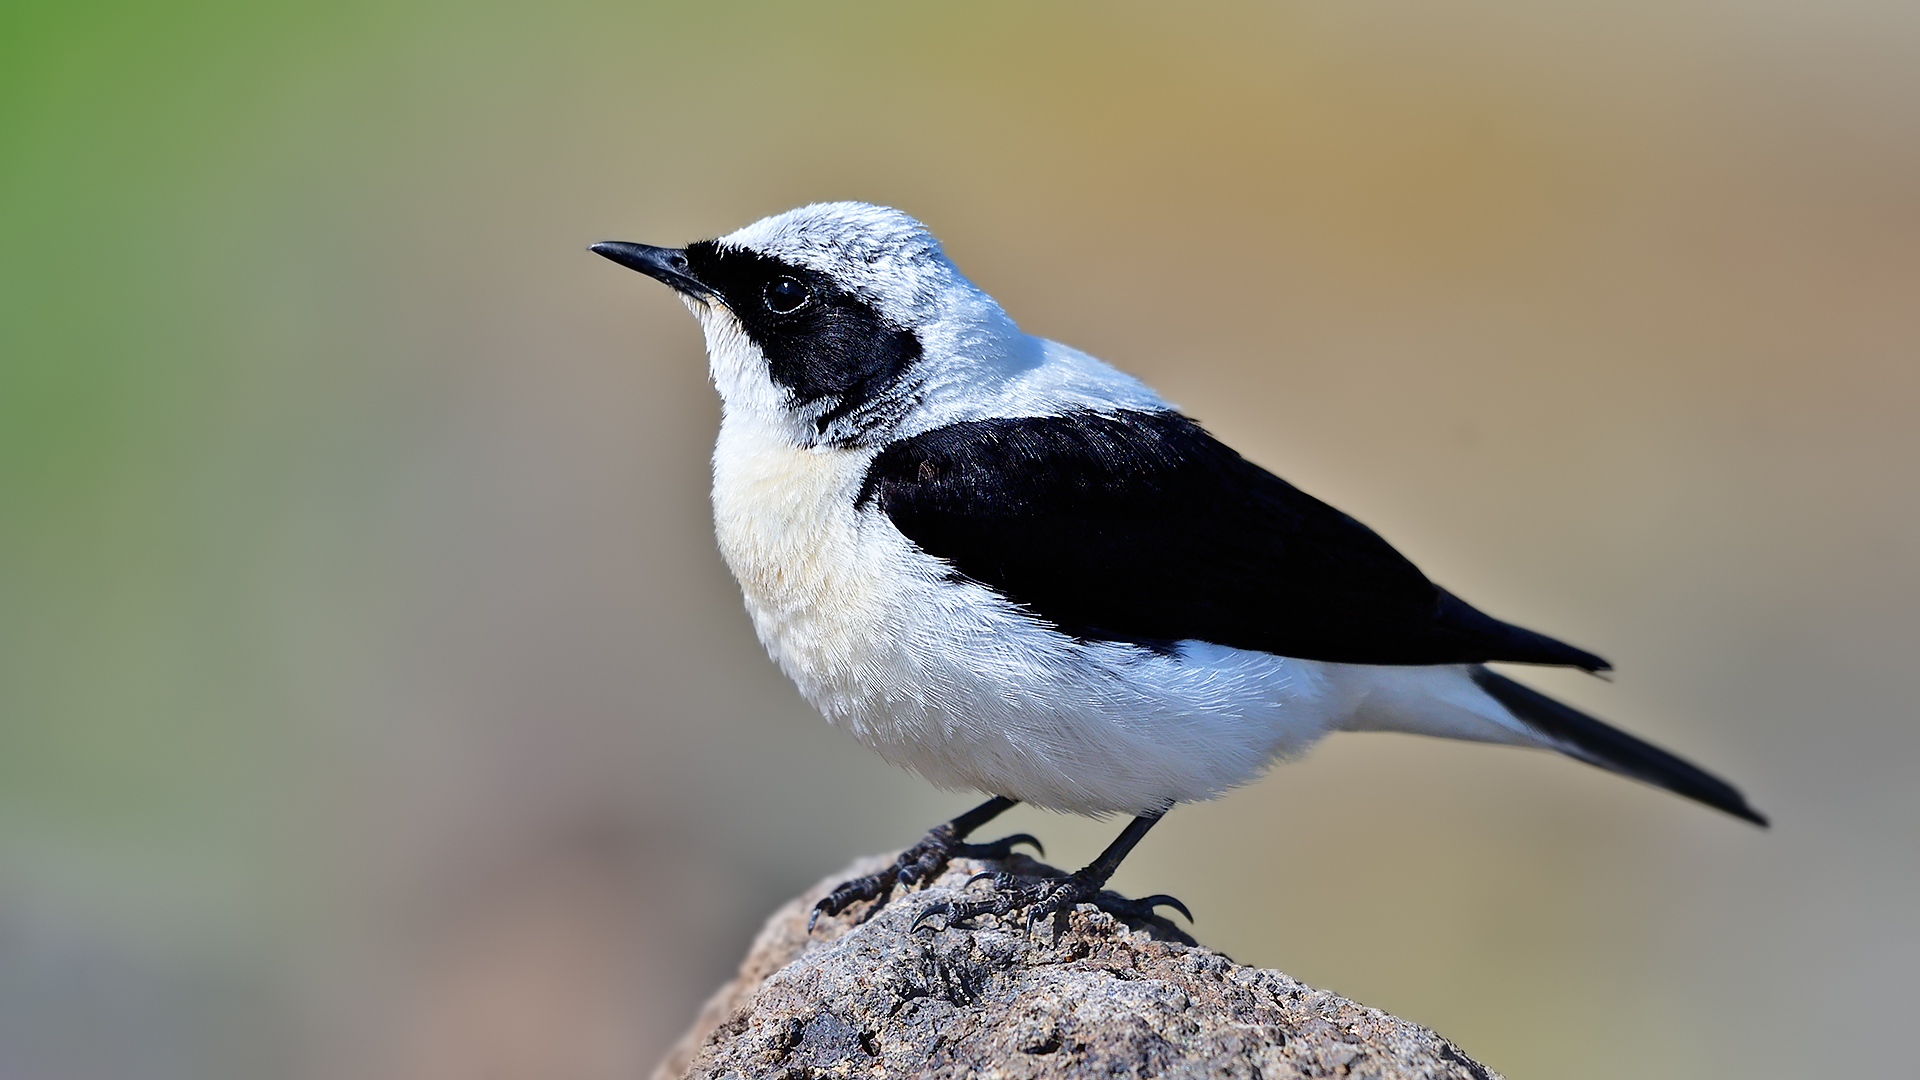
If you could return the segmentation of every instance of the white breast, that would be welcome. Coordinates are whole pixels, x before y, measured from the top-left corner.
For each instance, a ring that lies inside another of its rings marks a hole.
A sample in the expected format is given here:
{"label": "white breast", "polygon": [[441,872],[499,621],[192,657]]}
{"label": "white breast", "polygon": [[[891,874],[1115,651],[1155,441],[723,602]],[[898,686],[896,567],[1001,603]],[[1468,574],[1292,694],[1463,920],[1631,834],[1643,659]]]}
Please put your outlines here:
{"label": "white breast", "polygon": [[878,509],[853,505],[875,450],[794,447],[781,432],[732,414],[724,421],[714,460],[714,507],[719,547],[742,587],[757,633],[775,660],[828,719],[883,755],[947,788],[976,789],[1085,814],[1153,812],[1175,802],[1209,797],[1258,775],[1274,757],[1302,751],[1353,705],[1326,665],[1188,641],[1177,659],[1130,646],[1070,639],[977,584],[949,580],[950,567],[915,548]]}

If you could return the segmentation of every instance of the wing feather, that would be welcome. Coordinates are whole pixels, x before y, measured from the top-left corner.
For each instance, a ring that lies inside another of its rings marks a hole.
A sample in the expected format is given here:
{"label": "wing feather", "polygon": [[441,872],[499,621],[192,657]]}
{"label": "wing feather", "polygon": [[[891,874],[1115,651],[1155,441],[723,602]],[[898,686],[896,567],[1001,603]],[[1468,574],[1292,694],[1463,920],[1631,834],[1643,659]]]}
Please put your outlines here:
{"label": "wing feather", "polygon": [[1372,530],[1243,458],[1174,411],[1087,412],[1048,417],[980,420],[950,425],[889,445],[871,465],[859,499],[876,503],[903,534],[965,576],[995,589],[1073,636],[1164,647],[1183,639],[1309,659],[1369,664],[1428,664],[1506,661],[1607,669],[1598,656],[1485,615],[1437,586]]}

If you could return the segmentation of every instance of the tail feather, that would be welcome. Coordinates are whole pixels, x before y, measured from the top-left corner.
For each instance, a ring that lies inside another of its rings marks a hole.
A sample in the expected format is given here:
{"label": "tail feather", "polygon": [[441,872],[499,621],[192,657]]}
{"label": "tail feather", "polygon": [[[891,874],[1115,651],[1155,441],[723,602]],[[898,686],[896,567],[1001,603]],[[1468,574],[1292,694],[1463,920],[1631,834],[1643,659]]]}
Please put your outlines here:
{"label": "tail feather", "polygon": [[1469,669],[1473,681],[1517,718],[1554,743],[1564,753],[1588,763],[1666,789],[1765,828],[1769,824],[1766,818],[1750,807],[1738,789],[1686,761],[1513,680],[1478,666]]}

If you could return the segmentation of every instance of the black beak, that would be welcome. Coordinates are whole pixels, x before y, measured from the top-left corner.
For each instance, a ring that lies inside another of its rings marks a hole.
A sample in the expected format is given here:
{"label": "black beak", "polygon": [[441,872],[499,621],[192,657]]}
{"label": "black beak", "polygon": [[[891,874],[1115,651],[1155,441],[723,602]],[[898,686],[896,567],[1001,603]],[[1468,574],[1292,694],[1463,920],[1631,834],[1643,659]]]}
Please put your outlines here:
{"label": "black beak", "polygon": [[589,250],[621,265],[656,279],[680,292],[703,299],[713,298],[715,291],[692,276],[685,250],[619,241],[603,241],[590,245]]}

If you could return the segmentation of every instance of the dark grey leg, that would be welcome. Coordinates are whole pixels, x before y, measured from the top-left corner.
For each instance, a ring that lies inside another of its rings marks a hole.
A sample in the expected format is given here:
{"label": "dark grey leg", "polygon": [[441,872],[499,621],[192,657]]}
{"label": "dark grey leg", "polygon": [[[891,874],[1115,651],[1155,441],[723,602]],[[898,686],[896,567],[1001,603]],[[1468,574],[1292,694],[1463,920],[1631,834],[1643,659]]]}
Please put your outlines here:
{"label": "dark grey leg", "polygon": [[1045,854],[1040,842],[1029,834],[1018,834],[985,844],[964,843],[968,835],[1017,804],[1018,800],[997,796],[949,821],[933,828],[920,841],[901,854],[892,868],[843,883],[816,904],[808,924],[809,933],[820,915],[835,916],[855,902],[870,900],[876,901],[861,921],[871,918],[888,902],[895,887],[931,881],[956,857],[1005,859],[1014,845],[1026,843]]}
{"label": "dark grey leg", "polygon": [[1103,888],[1124,859],[1165,812],[1136,817],[1093,862],[1065,878],[1023,883],[1009,873],[992,874],[993,893],[979,900],[933,904],[915,919],[915,928],[933,916],[944,916],[949,926],[985,914],[1003,916],[1024,907],[1028,933],[1041,918],[1053,916],[1056,941],[1069,913],[1077,903],[1090,902],[1100,909],[1129,918],[1152,921],[1173,928],[1155,910],[1162,905],[1176,909],[1191,922],[1192,916],[1183,903],[1165,893],[1138,899],[1127,899]]}

